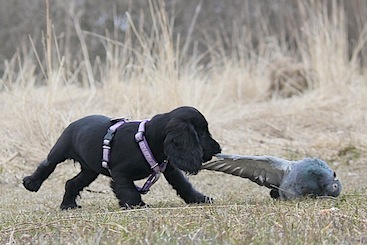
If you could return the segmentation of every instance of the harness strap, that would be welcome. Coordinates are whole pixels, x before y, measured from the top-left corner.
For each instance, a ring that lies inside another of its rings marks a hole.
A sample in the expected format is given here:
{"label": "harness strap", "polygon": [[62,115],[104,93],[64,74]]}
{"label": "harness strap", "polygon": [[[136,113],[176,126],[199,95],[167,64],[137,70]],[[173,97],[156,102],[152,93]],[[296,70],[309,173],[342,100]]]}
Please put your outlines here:
{"label": "harness strap", "polygon": [[[146,194],[149,190],[152,185],[159,179],[161,172],[164,172],[167,164],[166,159],[162,164],[158,164],[153,155],[150,149],[147,141],[145,137],[145,124],[150,120],[145,120],[140,122],[139,126],[138,131],[135,135],[135,140],[139,145],[141,152],[153,171],[148,177],[147,181],[145,183],[142,187],[136,186],[137,190],[142,194]],[[126,118],[121,118],[117,119],[110,120],[115,123],[107,129],[107,133],[104,137],[103,142],[103,151],[102,166],[107,169],[110,173],[112,178],[111,171],[109,165],[111,146],[110,144],[117,129],[125,123],[128,122]]]}
{"label": "harness strap", "polygon": [[141,194],[146,194],[149,190],[152,185],[159,179],[161,172],[164,172],[168,161],[164,161],[160,166],[155,159],[150,149],[147,141],[145,135],[145,124],[150,120],[143,120],[139,125],[138,131],[135,135],[135,141],[138,143],[142,153],[146,160],[149,164],[154,172],[150,174],[147,180],[143,186],[141,187],[136,186],[136,187]]}
{"label": "harness strap", "polygon": [[112,139],[117,129],[121,126],[126,122],[126,119],[124,118],[120,118],[116,123],[109,127],[109,128],[106,135],[105,135],[103,140],[103,144],[102,149],[103,147],[103,153],[102,166],[110,171],[109,165],[110,155],[111,146],[110,145]]}
{"label": "harness strap", "polygon": [[139,125],[138,131],[135,135],[135,141],[138,143],[142,153],[154,172],[158,173],[164,171],[166,166],[165,162],[161,164],[161,166],[158,164],[153,155],[150,149],[147,141],[145,137],[145,124],[150,120],[143,120]]}

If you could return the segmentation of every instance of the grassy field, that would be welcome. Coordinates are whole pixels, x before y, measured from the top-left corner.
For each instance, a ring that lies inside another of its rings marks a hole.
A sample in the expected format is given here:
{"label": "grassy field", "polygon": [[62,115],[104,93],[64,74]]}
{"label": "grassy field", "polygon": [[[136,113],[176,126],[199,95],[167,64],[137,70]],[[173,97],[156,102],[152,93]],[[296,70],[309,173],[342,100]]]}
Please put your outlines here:
{"label": "grassy field", "polygon": [[[125,44],[80,30],[80,43],[85,38],[95,38],[105,43],[107,58],[105,62],[95,62],[88,59],[88,47],[85,46],[84,60],[78,60],[78,69],[70,69],[53,36],[50,22],[44,51],[36,54],[31,44],[6,63],[6,70],[0,81],[0,135],[2,139],[0,154],[0,244],[367,244],[367,185],[364,181],[367,168],[367,76],[365,67],[358,62],[359,49],[366,45],[366,33],[361,33],[352,50],[348,50],[344,12],[336,7],[328,14],[324,9],[314,10],[305,9],[304,23],[296,54],[278,40],[266,39],[256,51],[246,50],[246,40],[233,38],[231,42],[236,44],[231,55],[223,55],[223,44],[218,40],[207,41],[209,63],[202,64],[203,54],[179,48],[173,37],[169,16],[157,6],[152,5],[154,15],[153,32],[145,33],[131,22]],[[44,158],[62,131],[71,122],[88,114],[105,114],[113,117],[131,115],[133,119],[149,118],[158,113],[166,112],[180,105],[193,105],[207,117],[212,135],[221,145],[224,153],[255,155],[272,155],[289,159],[299,159],[305,157],[318,157],[326,161],[337,174],[343,185],[342,195],[334,199],[311,199],[283,202],[271,200],[268,191],[245,179],[214,172],[204,171],[188,178],[198,190],[213,197],[216,201],[210,205],[187,205],[179,199],[163,177],[143,199],[152,208],[136,210],[121,210],[109,186],[109,179],[101,176],[82,193],[79,202],[83,209],[67,211],[59,211],[65,182],[78,172],[78,165],[68,161],[59,166],[37,193],[27,192],[22,185],[22,178],[31,173]],[[129,43],[129,35],[137,37],[138,43]]]}

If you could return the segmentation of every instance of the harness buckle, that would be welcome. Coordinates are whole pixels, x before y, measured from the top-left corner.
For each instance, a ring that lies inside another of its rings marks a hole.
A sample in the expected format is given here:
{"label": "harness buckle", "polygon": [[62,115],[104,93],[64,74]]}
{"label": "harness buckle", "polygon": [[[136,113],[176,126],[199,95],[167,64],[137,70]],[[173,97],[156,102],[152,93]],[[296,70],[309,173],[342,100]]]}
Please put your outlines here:
{"label": "harness buckle", "polygon": [[116,131],[114,131],[110,129],[108,129],[106,135],[104,136],[104,140],[108,140],[110,142],[112,139],[115,132]]}
{"label": "harness buckle", "polygon": [[143,141],[144,139],[144,132],[140,131],[136,133],[135,136],[135,140],[137,143]]}

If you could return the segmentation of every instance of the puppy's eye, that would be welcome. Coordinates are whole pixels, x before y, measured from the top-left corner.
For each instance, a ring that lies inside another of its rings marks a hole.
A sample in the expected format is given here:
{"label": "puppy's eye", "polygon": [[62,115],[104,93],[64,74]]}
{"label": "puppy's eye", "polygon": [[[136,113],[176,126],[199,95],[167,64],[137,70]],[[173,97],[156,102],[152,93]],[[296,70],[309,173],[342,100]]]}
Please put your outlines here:
{"label": "puppy's eye", "polygon": [[199,137],[204,137],[205,136],[203,132],[202,131],[198,131],[197,134]]}

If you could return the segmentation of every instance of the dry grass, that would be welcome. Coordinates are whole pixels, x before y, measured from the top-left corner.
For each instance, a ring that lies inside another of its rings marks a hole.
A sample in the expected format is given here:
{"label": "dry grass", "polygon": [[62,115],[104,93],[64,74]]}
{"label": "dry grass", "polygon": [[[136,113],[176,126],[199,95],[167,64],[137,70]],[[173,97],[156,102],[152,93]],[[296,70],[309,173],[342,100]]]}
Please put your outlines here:
{"label": "dry grass", "polygon": [[[285,75],[300,65],[312,71],[312,78],[304,76],[310,86],[290,98],[268,97],[269,76],[276,66],[276,60],[292,56],[281,43],[273,42],[265,43],[262,52],[248,56],[220,56],[214,50],[220,50],[220,42],[214,40],[208,44],[211,63],[201,65],[202,54],[180,50],[174,41],[169,18],[159,5],[150,4],[154,14],[153,32],[145,33],[131,22],[126,42],[122,43],[80,31],[80,35],[100,39],[105,45],[108,59],[103,63],[93,63],[84,56],[80,68],[72,72],[65,67],[50,29],[45,54],[38,54],[40,59],[52,59],[44,69],[46,86],[38,86],[35,72],[38,62],[17,53],[0,82],[0,109],[1,113],[0,132],[3,142],[0,152],[0,244],[244,244],[350,244],[367,243],[367,187],[365,183],[367,134],[365,129],[367,118],[367,89],[365,68],[357,66],[358,49],[366,43],[362,32],[353,57],[348,59],[343,11],[336,7],[326,18],[322,5],[313,9],[304,5],[304,35],[299,38],[299,55],[295,64],[287,63],[288,69],[282,65]],[[216,198],[213,205],[185,205],[162,178],[143,199],[153,207],[145,210],[121,211],[108,185],[108,178],[101,177],[83,192],[80,200],[81,210],[62,212],[58,210],[65,181],[78,172],[78,166],[68,162],[59,166],[37,193],[29,193],[21,185],[22,178],[31,172],[46,155],[61,132],[72,121],[88,114],[97,113],[113,116],[131,115],[135,119],[147,118],[181,105],[193,105],[203,112],[208,119],[213,136],[222,144],[223,152],[243,154],[267,154],[293,159],[311,156],[325,159],[339,176],[344,187],[342,195],[335,199],[309,199],[290,202],[271,201],[267,191],[246,180],[223,174],[205,171],[189,178],[196,188]],[[129,35],[138,37],[139,43],[129,43]],[[27,52],[34,52],[30,46]]]}

